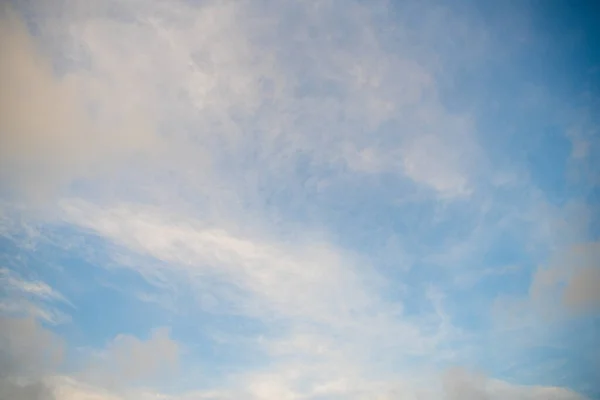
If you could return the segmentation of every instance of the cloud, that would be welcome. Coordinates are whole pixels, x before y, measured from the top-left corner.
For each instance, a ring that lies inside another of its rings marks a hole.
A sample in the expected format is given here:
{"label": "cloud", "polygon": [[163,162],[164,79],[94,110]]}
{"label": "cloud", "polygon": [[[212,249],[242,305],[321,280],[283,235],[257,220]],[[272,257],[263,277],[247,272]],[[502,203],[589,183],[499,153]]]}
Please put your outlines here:
{"label": "cloud", "polygon": [[[447,197],[464,196],[470,194],[469,183],[469,178],[465,169],[467,167],[461,159],[466,154],[454,151],[450,145],[432,135],[420,135],[403,149],[404,155],[403,161],[405,173],[414,180],[428,185],[437,191],[443,196]],[[452,138],[449,140],[456,140],[456,138]]]}
{"label": "cloud", "polygon": [[566,306],[575,311],[600,308],[600,269],[596,268],[585,268],[575,273],[569,280],[564,290],[563,297],[563,301]]}
{"label": "cloud", "polygon": [[[75,198],[62,203],[64,221],[116,244],[115,252],[141,255],[145,261],[121,264],[151,278],[149,282],[168,282],[178,288],[192,287],[192,291],[212,296],[217,304],[210,311],[228,315],[241,315],[261,321],[261,340],[250,338],[244,347],[264,356],[272,367],[232,377],[247,398],[269,398],[273,396],[324,396],[326,391],[339,390],[338,380],[362,382],[364,374],[372,374],[371,366],[401,365],[408,377],[413,373],[407,369],[412,358],[435,358],[438,345],[459,334],[445,314],[440,299],[435,299],[435,309],[425,323],[404,316],[401,302],[386,302],[378,292],[379,276],[354,258],[319,237],[296,237],[292,243],[245,230],[246,234],[214,227],[185,215],[165,214],[158,208],[122,204],[110,207],[95,205]],[[348,391],[355,386],[351,382]]]}
{"label": "cloud", "polygon": [[[119,335],[112,340],[102,352],[91,359],[77,359],[75,363],[89,364],[89,369],[75,371],[72,377],[59,375],[60,367],[62,363],[66,346],[61,338],[43,326],[33,317],[19,318],[0,316],[0,398],[20,400],[78,400],[82,399],[97,400],[129,398],[123,388],[130,388],[150,380],[154,383],[172,376],[177,371],[180,351],[180,345],[170,338],[169,329],[161,328],[153,330],[148,340],[142,340],[130,335]],[[107,391],[111,387],[113,392]]]}
{"label": "cloud", "polygon": [[[447,343],[460,343],[462,332],[454,326],[452,316],[445,310],[443,293],[432,289],[427,292],[433,311],[431,315],[422,313],[417,321],[403,313],[402,304],[383,302],[365,274],[353,269],[353,260],[334,248],[299,239],[294,246],[272,239],[242,236],[204,225],[201,221],[173,214],[167,215],[152,207],[134,207],[124,204],[112,207],[102,207],[74,199],[63,202],[64,220],[117,243],[119,249],[150,256],[158,260],[158,264],[134,263],[122,266],[139,270],[142,275],[158,276],[175,284],[185,282],[215,296],[221,304],[218,313],[241,313],[266,322],[265,336],[256,343],[269,362],[268,368],[244,372],[231,377],[234,393],[231,397],[239,396],[258,399],[339,396],[354,398],[397,392],[392,383],[399,378],[389,372],[379,376],[371,376],[373,369],[384,372],[391,363],[402,372],[402,380],[407,382],[406,396],[417,396],[420,389],[415,380],[425,366],[435,362],[445,365],[454,361],[453,351],[444,359],[447,350],[460,351],[460,347],[447,347]],[[577,399],[579,395],[557,388],[519,387],[491,379],[451,372],[445,379],[445,394],[449,399],[468,398],[490,400],[509,398],[536,399],[552,398]],[[241,289],[242,297],[228,297],[211,285],[202,284],[213,279]],[[269,330],[275,321],[284,322],[286,329]],[[428,372],[429,379],[437,379],[435,373]],[[142,268],[159,268],[151,273]],[[418,363],[419,356],[428,361]],[[440,398],[440,393],[430,398]]]}
{"label": "cloud", "polygon": [[0,269],[0,283],[4,292],[0,298],[0,311],[5,314],[16,316],[29,316],[37,318],[51,324],[59,324],[69,321],[69,317],[67,313],[63,312],[58,305],[72,305],[62,294],[51,287],[43,281],[35,280],[28,280],[24,279],[16,273],[6,268]]}
{"label": "cloud", "polygon": [[[444,296],[447,288],[423,290],[423,281],[444,282],[444,276],[495,260],[488,253],[512,255],[495,241],[509,233],[536,255],[575,238],[556,239],[562,224],[551,217],[554,207],[530,207],[530,181],[514,190],[514,178],[495,170],[493,191],[479,179],[489,170],[474,116],[460,112],[461,94],[448,101],[446,68],[467,65],[480,55],[487,29],[470,25],[469,16],[429,4],[345,1],[170,1],[104,1],[74,2],[60,0],[19,5],[28,25],[6,6],[0,21],[0,87],[0,176],[13,192],[49,205],[40,235],[54,235],[53,250],[74,259],[83,274],[102,274],[107,263],[130,269],[150,283],[145,299],[188,310],[191,323],[215,317],[225,320],[251,319],[259,328],[247,335],[228,326],[238,347],[265,362],[257,366],[240,365],[208,391],[154,394],[154,398],[246,398],[250,399],[347,398],[414,398],[533,399],[572,395],[560,389],[521,387],[453,370],[443,378],[444,388],[434,388],[439,370],[470,357],[461,323],[480,331],[480,315],[465,323],[462,311],[480,298],[458,305]],[[79,371],[56,383],[59,395],[67,399],[152,398],[151,386],[173,377],[182,351],[167,330],[158,329],[145,340],[129,334],[116,337]],[[580,313],[597,305],[597,273],[592,264],[572,269],[554,266],[537,271],[528,297],[514,302],[527,317],[536,314],[538,302]],[[3,270],[1,281],[11,295],[0,303],[0,311],[12,314],[24,313],[53,324],[62,319],[50,304],[66,302],[57,289]],[[387,242],[391,267],[385,271],[372,263],[373,242]],[[585,158],[590,149],[586,135],[575,134],[573,157]],[[472,275],[474,293],[482,276],[506,277],[488,267]],[[118,291],[127,302],[136,295],[126,286]],[[395,268],[406,259],[414,268]],[[397,245],[384,235],[392,231]],[[425,385],[413,382],[425,374]]]}
{"label": "cloud", "polygon": [[0,316],[0,397],[9,399],[22,400],[49,400],[54,399],[51,386],[46,382],[47,375],[52,373],[62,360],[63,343],[58,337],[43,327],[33,318],[15,318]]}
{"label": "cloud", "polygon": [[[327,313],[328,318],[346,314],[342,309],[330,310],[323,307],[321,297],[337,295],[323,290],[322,285],[339,286],[341,296],[348,292],[344,285],[353,285],[352,276],[344,277],[339,275],[340,262],[339,255],[326,247],[315,243],[303,253],[291,247],[238,236],[222,229],[205,226],[201,221],[195,221],[188,218],[163,215],[159,209],[134,207],[125,205],[104,209],[82,201],[63,202],[66,221],[79,225],[142,254],[149,254],[166,263],[162,268],[164,273],[179,272],[193,278],[206,269],[233,281],[235,285],[251,292],[253,296],[263,297],[273,311],[288,313],[313,314]],[[314,293],[306,299],[297,297],[299,291]],[[326,307],[341,307],[344,299],[340,299]],[[362,300],[359,293],[353,302]],[[349,282],[337,281],[339,277]]]}
{"label": "cloud", "polygon": [[53,325],[61,324],[69,321],[70,319],[69,315],[56,308],[38,302],[34,302],[24,299],[16,297],[8,297],[0,301],[0,311],[4,314],[16,316],[30,316],[36,318]]}
{"label": "cloud", "polygon": [[[588,242],[587,243],[569,244],[558,247],[546,262],[533,270],[524,294],[499,295],[492,304],[492,318],[495,328],[494,335],[507,346],[503,351],[506,355],[511,354],[527,359],[529,350],[548,346],[560,349],[575,345],[575,343],[565,343],[562,335],[578,323],[598,314],[600,304],[597,295],[598,287],[598,242]],[[505,356],[499,355],[500,360],[505,360]],[[583,335],[581,344],[585,342]]]}
{"label": "cloud", "polygon": [[[92,175],[98,167],[105,168],[118,159],[119,155],[132,155],[135,151],[146,148],[153,140],[152,127],[139,119],[135,120],[132,112],[126,121],[111,122],[105,118],[93,118],[88,111],[90,97],[82,97],[80,80],[81,76],[66,75],[58,76],[52,62],[40,48],[17,13],[4,3],[0,11],[1,25],[0,38],[0,51],[3,56],[0,62],[0,84],[3,89],[0,95],[0,159],[3,183],[20,195],[31,201],[38,202],[78,177]],[[101,101],[93,105],[105,112],[110,111],[110,101]]]}
{"label": "cloud", "polygon": [[179,344],[170,337],[170,330],[166,328],[156,328],[147,340],[141,340],[134,336],[121,334],[116,337],[95,357],[91,360],[85,372],[86,380],[98,382],[107,387],[119,387],[143,384],[150,381],[155,384],[173,377],[179,366],[179,359],[181,350]]}
{"label": "cloud", "polygon": [[388,382],[367,382],[342,378],[325,382],[307,391],[299,390],[290,385],[289,378],[294,375],[294,370],[282,371],[277,374],[253,375],[246,384],[238,389],[184,392],[176,394],[164,394],[141,389],[127,391],[120,393],[114,393],[64,377],[54,379],[56,387],[57,400],[124,400],[143,399],[178,400],[230,400],[242,398],[253,400],[269,400],[310,398],[321,399],[368,399],[391,400],[401,399],[412,400],[502,400],[510,399],[521,400],[586,400],[586,398],[566,389],[551,387],[513,385],[503,381],[493,379],[464,370],[455,369],[447,371],[442,377],[429,377],[429,385],[423,388],[419,382],[403,382],[399,380]]}
{"label": "cloud", "polygon": [[[295,245],[256,235],[245,237],[221,228],[211,227],[189,217],[163,214],[156,208],[125,205],[103,208],[79,200],[63,201],[64,220],[112,241],[122,248],[157,259],[158,263],[124,265],[137,271],[143,276],[155,277],[177,284],[191,284],[214,296],[218,302],[229,307],[219,308],[219,312],[242,314],[268,321],[275,317],[291,323],[309,323],[330,330],[344,332],[349,329],[367,337],[374,335],[385,341],[403,339],[405,344],[396,350],[411,353],[431,351],[436,339],[422,334],[417,326],[401,318],[401,304],[390,304],[383,301],[377,293],[379,278],[374,271],[363,268],[353,258],[326,242],[309,237],[295,239]],[[234,290],[221,292],[219,288],[224,284]]]}
{"label": "cloud", "polygon": [[[85,179],[87,185],[109,185],[103,189],[122,192],[131,178],[151,196],[165,196],[165,186],[187,187],[189,191],[210,194],[215,200],[211,207],[221,207],[227,193],[218,193],[224,187],[249,200],[257,195],[248,175],[269,176],[273,185],[293,172],[301,158],[307,155],[313,169],[349,167],[353,171],[385,171],[414,180],[437,191],[446,198],[468,194],[469,175],[465,163],[479,152],[473,144],[467,151],[463,144],[476,141],[466,117],[449,113],[441,105],[428,65],[414,61],[426,52],[426,45],[397,55],[386,52],[382,34],[371,20],[381,17],[376,10],[352,2],[351,12],[339,14],[335,4],[320,4],[318,14],[310,3],[271,7],[246,2],[228,3],[213,1],[196,6],[177,1],[167,10],[155,1],[140,7],[128,4],[96,3],[89,7],[68,7],[60,1],[55,6],[62,9],[59,26],[52,26],[48,38],[34,40],[16,14],[5,11],[3,77],[12,93],[5,92],[3,138],[7,179],[23,188],[43,190]],[[48,58],[39,48],[41,43],[51,49],[53,34],[69,38],[58,45],[69,60]],[[379,136],[388,145],[371,147],[367,129],[376,129],[384,123],[392,124],[394,135],[382,132]],[[341,38],[329,20],[356,31]],[[128,175],[105,174],[118,169],[118,165],[130,168]],[[28,92],[36,92],[35,102],[21,101]],[[115,7],[127,18],[117,19],[110,12]],[[57,62],[66,71],[59,74],[50,66]],[[307,27],[311,26],[318,38],[315,42]],[[173,173],[168,180],[163,176],[167,169]],[[24,162],[33,159],[38,160],[32,165]],[[85,69],[76,61],[85,60]]]}
{"label": "cloud", "polygon": [[84,383],[70,377],[59,376],[52,379],[53,387],[53,391],[56,400],[125,400],[122,396],[108,391],[104,389]]}
{"label": "cloud", "polygon": [[446,400],[502,400],[506,399],[525,400],[540,400],[544,399],[553,400],[584,400],[584,397],[574,392],[562,388],[548,387],[530,387],[506,384],[506,382],[490,379],[482,375],[475,374],[461,369],[453,369],[448,371],[444,376],[444,391]]}
{"label": "cloud", "polygon": [[32,281],[24,280],[15,273],[3,267],[0,271],[0,280],[5,289],[9,288],[30,296],[44,300],[50,300],[48,301],[56,300],[65,302],[66,300],[61,294],[44,282],[40,281]]}
{"label": "cloud", "polygon": [[600,298],[598,294],[600,290],[600,266],[597,262],[600,258],[600,246],[598,242],[574,245],[560,251],[556,255],[549,266],[540,268],[536,271],[530,288],[531,300],[544,306],[544,302],[548,302],[554,306],[557,305],[555,299],[560,299],[559,306],[569,314],[577,314],[589,312],[597,312],[600,306]]}
{"label": "cloud", "polygon": [[[121,400],[155,398],[174,400],[195,399],[227,399],[244,398],[260,400],[272,400],[284,398],[347,398],[351,399],[376,398],[501,400],[508,398],[527,400],[549,399],[564,400],[584,399],[577,394],[561,388],[517,386],[458,369],[449,370],[442,378],[443,389],[438,390],[432,383],[441,378],[434,372],[411,374],[372,376],[365,367],[372,364],[357,363],[343,343],[348,338],[340,337],[334,339],[328,335],[304,333],[285,337],[279,342],[269,339],[266,343],[272,366],[263,370],[247,371],[230,377],[228,388],[172,394],[158,394],[135,384],[147,381],[155,383],[166,379],[176,371],[181,347],[169,337],[169,329],[161,328],[153,330],[146,341],[130,335],[118,335],[100,352],[88,361],[89,369],[74,373],[80,378],[56,376],[56,368],[61,359],[62,341],[32,319],[2,318],[0,329],[1,336],[3,393],[24,400],[58,399]],[[370,342],[370,352],[376,342]],[[423,378],[429,383],[423,387]],[[352,346],[361,342],[349,342]]]}

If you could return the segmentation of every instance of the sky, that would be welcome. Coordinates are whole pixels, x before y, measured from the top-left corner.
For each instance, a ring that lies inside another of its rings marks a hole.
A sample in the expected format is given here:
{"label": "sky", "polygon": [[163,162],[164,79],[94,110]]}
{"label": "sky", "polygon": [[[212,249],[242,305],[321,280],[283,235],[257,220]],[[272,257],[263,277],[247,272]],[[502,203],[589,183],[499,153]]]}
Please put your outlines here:
{"label": "sky", "polygon": [[8,0],[0,3],[0,399],[32,400],[600,400],[600,46],[600,9],[594,1],[230,0]]}

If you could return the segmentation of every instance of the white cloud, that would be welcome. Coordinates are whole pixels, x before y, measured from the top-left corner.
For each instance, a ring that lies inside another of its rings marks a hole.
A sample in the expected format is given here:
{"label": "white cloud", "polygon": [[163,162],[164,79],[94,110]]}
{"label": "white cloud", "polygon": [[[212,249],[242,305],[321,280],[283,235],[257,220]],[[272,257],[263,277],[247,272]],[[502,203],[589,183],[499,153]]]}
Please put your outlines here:
{"label": "white cloud", "polygon": [[[210,293],[215,287],[202,286],[206,292],[234,307],[234,311],[267,320],[274,316],[295,322],[320,324],[328,329],[344,331],[357,332],[360,337],[378,337],[385,342],[402,338],[406,344],[397,350],[401,352],[418,353],[431,350],[435,342],[420,333],[418,327],[402,319],[400,305],[383,303],[377,294],[377,287],[368,282],[376,282],[376,276],[347,255],[325,242],[298,238],[295,245],[271,239],[249,238],[230,233],[226,230],[207,226],[188,217],[165,216],[156,208],[123,205],[111,208],[103,208],[77,200],[62,202],[66,222],[85,228],[135,252],[153,257],[161,261],[152,272],[148,263],[129,265],[144,275],[156,276],[200,286],[206,280],[224,283],[242,290],[244,296],[222,299],[220,291]],[[221,309],[221,313],[233,310]]]}
{"label": "white cloud", "polygon": [[4,315],[23,316],[30,316],[41,320],[53,325],[61,324],[70,321],[69,315],[54,307],[50,307],[46,304],[26,300],[10,296],[0,302],[0,310]]}
{"label": "white cloud", "polygon": [[60,304],[73,306],[62,294],[51,287],[43,281],[35,280],[26,280],[14,272],[6,268],[0,268],[0,283],[4,292],[0,299],[0,310],[3,314],[17,316],[31,316],[43,320],[48,323],[55,325],[69,321],[69,317],[65,312],[61,311],[56,303]]}
{"label": "white cloud", "polygon": [[444,143],[438,138],[432,135],[420,135],[403,149],[404,155],[403,163],[405,173],[414,180],[430,186],[444,196],[452,197],[457,196],[462,196],[470,194],[468,177],[461,159],[465,154],[458,153],[448,142]]}
{"label": "white cloud", "polygon": [[[383,368],[390,359],[398,366],[408,367],[405,356],[424,355],[430,360],[444,358],[444,351],[436,346],[461,337],[443,307],[443,296],[438,291],[430,290],[428,296],[434,310],[431,321],[411,321],[388,303],[383,303],[368,285],[364,284],[352,261],[333,248],[308,242],[293,246],[273,240],[243,238],[223,230],[205,226],[199,221],[173,215],[168,217],[155,208],[122,206],[103,208],[77,200],[63,201],[66,221],[90,230],[136,252],[152,256],[161,261],[161,276],[182,276],[191,285],[212,275],[243,289],[245,295],[233,302],[237,309],[268,322],[272,312],[290,323],[290,329],[282,335],[270,335],[260,343],[274,366],[268,369],[244,373],[237,377],[237,387],[246,398],[264,399],[287,398],[307,398],[322,396],[343,396],[347,398],[369,398],[376,393],[394,393],[388,381],[395,378],[386,376],[378,379],[368,378],[371,368]],[[544,398],[569,399],[579,398],[573,393],[560,389],[517,387],[487,379],[473,382],[451,377],[452,385],[446,389],[448,398],[499,399],[509,398],[538,399]],[[411,371],[402,369],[404,378],[410,383],[420,369],[413,362]],[[418,388],[412,388],[405,396],[416,395]],[[145,268],[140,265],[133,264],[128,267]],[[257,300],[256,307],[246,305]],[[237,301],[247,306],[242,309]]]}
{"label": "white cloud", "polygon": [[52,380],[53,388],[53,395],[56,400],[124,400],[124,398],[117,394],[111,393],[101,388],[88,385],[69,377],[60,376],[55,378]]}
{"label": "white cloud", "polygon": [[44,282],[40,281],[34,281],[24,280],[15,273],[5,268],[0,268],[0,281],[5,288],[10,288],[31,296],[44,300],[57,300],[67,302],[63,295],[58,292]]}
{"label": "white cloud", "polygon": [[[370,379],[359,366],[346,363],[319,361],[313,364],[304,362],[290,362],[276,365],[270,370],[245,372],[229,381],[231,386],[221,389],[163,394],[146,388],[117,385],[103,382],[104,388],[73,377],[55,375],[56,362],[60,361],[60,341],[32,319],[2,319],[0,328],[0,346],[3,355],[0,394],[10,395],[19,400],[126,400],[141,399],[186,400],[215,399],[230,400],[241,398],[259,400],[327,398],[370,399],[444,399],[503,400],[507,399],[534,400],[585,400],[582,396],[561,388],[518,386],[461,370],[450,370],[442,377],[430,372],[412,378],[393,376],[380,376],[376,379]],[[158,329],[146,341],[125,335],[120,335],[111,342],[102,354],[104,366],[109,368],[115,379],[120,379],[124,382],[155,374],[166,363],[173,366],[179,352],[178,345],[169,338],[168,330]],[[295,344],[307,342],[296,337]],[[106,390],[107,385],[114,390]]]}
{"label": "white cloud", "polygon": [[[132,263],[123,266],[136,269],[143,275],[158,276],[176,285],[189,285],[215,297],[219,303],[228,305],[217,308],[220,313],[242,313],[266,323],[265,338],[254,344],[271,360],[272,368],[242,374],[238,379],[248,398],[270,398],[306,396],[317,396],[316,391],[332,390],[340,379],[362,380],[374,365],[385,367],[389,364],[406,367],[410,357],[436,357],[436,346],[457,334],[443,311],[440,299],[436,297],[435,311],[425,326],[404,316],[401,303],[384,302],[378,294],[375,276],[351,257],[325,242],[296,237],[294,244],[255,235],[246,237],[204,224],[189,217],[162,214],[157,208],[125,205],[104,208],[79,200],[62,202],[65,221],[83,228],[114,242],[121,248],[158,259],[158,264]],[[223,284],[241,289],[242,296],[229,297],[217,288]]]}
{"label": "white cloud", "polygon": [[[312,243],[300,250],[286,245],[246,238],[231,234],[225,230],[204,225],[202,222],[183,217],[166,217],[157,209],[126,206],[104,209],[79,201],[63,202],[66,221],[81,226],[143,254],[149,254],[166,263],[162,268],[186,274],[191,278],[204,275],[202,271],[211,271],[217,276],[222,276],[267,302],[268,307],[277,312],[317,315],[325,313],[328,320],[348,314],[343,310],[345,297],[352,293],[354,298],[348,304],[359,304],[360,308],[367,305],[361,289],[354,291],[358,281],[348,269],[347,274],[341,274],[342,262],[338,253],[318,242]],[[334,302],[324,302],[322,297],[333,298]],[[306,297],[300,298],[296,293],[306,293]]]}
{"label": "white cloud", "polygon": [[[131,400],[135,399],[178,400],[230,400],[242,398],[254,400],[307,399],[313,398],[324,399],[341,399],[364,400],[368,399],[387,400],[500,400],[514,399],[519,400],[585,400],[585,397],[568,390],[554,387],[528,386],[513,385],[503,381],[492,379],[463,370],[450,370],[441,377],[429,377],[429,387],[421,387],[418,382],[403,382],[399,380],[391,382],[369,382],[348,378],[341,378],[324,382],[307,391],[295,390],[285,376],[291,377],[294,371],[283,371],[278,374],[253,376],[246,386],[228,391],[198,391],[175,394],[164,394],[142,390],[135,390],[118,393],[111,393],[99,388],[83,384],[75,380],[64,377],[54,379],[56,400]],[[440,380],[443,385],[437,385]]]}

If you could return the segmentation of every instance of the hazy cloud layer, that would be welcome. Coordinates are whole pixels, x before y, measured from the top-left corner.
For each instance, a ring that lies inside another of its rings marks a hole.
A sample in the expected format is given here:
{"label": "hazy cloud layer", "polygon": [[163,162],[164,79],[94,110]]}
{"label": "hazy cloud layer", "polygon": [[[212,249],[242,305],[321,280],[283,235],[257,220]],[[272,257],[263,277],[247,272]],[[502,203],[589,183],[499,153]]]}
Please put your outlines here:
{"label": "hazy cloud layer", "polygon": [[559,7],[542,10],[530,4],[506,4],[317,0],[100,1],[30,0],[3,4],[0,14],[0,396],[17,399],[96,400],[163,399],[441,399],[504,400],[581,399],[598,397],[597,322],[600,286],[594,153],[598,148],[592,68],[582,84],[570,52],[586,54],[588,29],[581,24],[579,37],[565,27],[541,27]]}

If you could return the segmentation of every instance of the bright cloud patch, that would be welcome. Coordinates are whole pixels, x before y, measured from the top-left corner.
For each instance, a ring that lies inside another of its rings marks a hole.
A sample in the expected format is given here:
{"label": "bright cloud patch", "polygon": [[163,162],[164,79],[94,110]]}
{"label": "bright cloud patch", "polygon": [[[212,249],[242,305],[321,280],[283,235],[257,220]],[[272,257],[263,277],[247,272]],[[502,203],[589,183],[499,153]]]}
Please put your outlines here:
{"label": "bright cloud patch", "polygon": [[368,399],[567,400],[600,399],[600,285],[598,200],[598,55],[592,51],[598,23],[595,11],[558,5],[332,1],[31,1],[9,1],[0,11],[0,398],[23,400]]}

